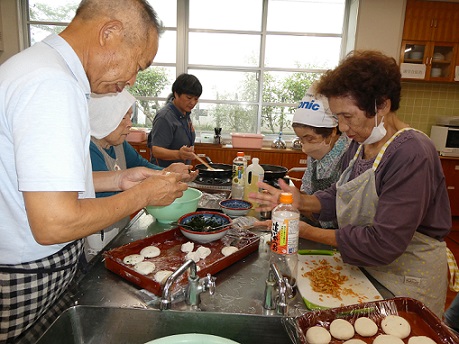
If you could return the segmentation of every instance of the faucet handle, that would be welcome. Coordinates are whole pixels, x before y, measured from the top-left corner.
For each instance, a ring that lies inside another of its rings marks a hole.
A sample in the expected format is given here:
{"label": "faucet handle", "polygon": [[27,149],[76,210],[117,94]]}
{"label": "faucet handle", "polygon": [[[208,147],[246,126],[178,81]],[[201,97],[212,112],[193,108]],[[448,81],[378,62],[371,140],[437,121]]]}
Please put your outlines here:
{"label": "faucet handle", "polygon": [[203,291],[207,291],[208,290],[210,295],[212,295],[214,294],[216,289],[216,285],[215,280],[216,282],[216,277],[211,276],[210,272],[209,274],[208,272],[207,276],[202,279],[202,285]]}

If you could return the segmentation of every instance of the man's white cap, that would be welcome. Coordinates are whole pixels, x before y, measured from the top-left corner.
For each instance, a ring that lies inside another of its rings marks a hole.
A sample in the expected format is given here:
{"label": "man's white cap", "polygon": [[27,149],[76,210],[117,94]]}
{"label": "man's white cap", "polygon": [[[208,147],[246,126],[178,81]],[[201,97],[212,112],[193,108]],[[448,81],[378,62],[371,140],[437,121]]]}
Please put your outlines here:
{"label": "man's white cap", "polygon": [[323,127],[332,128],[337,126],[338,124],[337,118],[332,114],[329,108],[328,99],[324,96],[316,93],[314,82],[306,92],[293,117],[293,123],[303,124],[314,127]]}
{"label": "man's white cap", "polygon": [[91,96],[88,105],[90,120],[91,135],[98,139],[104,138],[116,129],[129,109],[135,103],[136,98],[130,94],[125,88],[122,92],[118,93],[100,95],[98,94],[91,94]]}

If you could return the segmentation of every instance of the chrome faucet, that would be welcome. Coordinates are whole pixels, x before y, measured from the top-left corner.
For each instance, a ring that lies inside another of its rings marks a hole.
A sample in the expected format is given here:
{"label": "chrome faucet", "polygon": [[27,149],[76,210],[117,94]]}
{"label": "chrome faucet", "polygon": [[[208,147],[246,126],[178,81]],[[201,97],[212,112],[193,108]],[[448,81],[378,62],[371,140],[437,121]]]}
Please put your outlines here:
{"label": "chrome faucet", "polygon": [[171,287],[178,278],[190,268],[188,279],[188,284],[186,290],[186,303],[196,308],[200,305],[200,295],[202,292],[209,291],[210,296],[215,293],[216,286],[215,281],[217,279],[209,274],[200,280],[197,274],[196,263],[192,260],[188,260],[183,264],[167,279],[163,290],[160,308],[162,310],[171,309],[172,297]]}
{"label": "chrome faucet", "polygon": [[287,299],[293,297],[293,288],[290,284],[287,277],[283,277],[275,263],[271,263],[268,277],[266,281],[264,295],[264,303],[263,307],[268,310],[272,310],[276,309],[277,313],[282,315],[286,315],[288,311],[288,304]]}

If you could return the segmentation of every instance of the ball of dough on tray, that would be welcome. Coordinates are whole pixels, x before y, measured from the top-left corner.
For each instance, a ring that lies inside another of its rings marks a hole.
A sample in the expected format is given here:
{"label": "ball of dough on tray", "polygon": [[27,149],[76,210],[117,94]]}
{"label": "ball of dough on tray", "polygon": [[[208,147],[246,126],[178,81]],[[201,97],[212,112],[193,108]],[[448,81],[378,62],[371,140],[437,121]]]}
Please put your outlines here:
{"label": "ball of dough on tray", "polygon": [[123,263],[131,265],[134,265],[143,261],[145,257],[139,254],[131,254],[133,255],[129,255],[125,257],[124,256]]}
{"label": "ball of dough on tray", "polygon": [[173,273],[173,271],[167,270],[161,270],[157,272],[156,272],[154,276],[155,281],[161,284],[164,284],[169,276]]}
{"label": "ball of dough on tray", "polygon": [[228,256],[236,252],[237,250],[238,252],[238,248],[233,246],[226,246],[222,248],[221,252],[224,256]]}
{"label": "ball of dough on tray", "polygon": [[355,331],[353,325],[348,321],[343,319],[334,319],[330,325],[330,332],[333,337],[337,339],[343,340],[347,340],[353,337],[355,333]]}
{"label": "ball of dough on tray", "polygon": [[346,341],[342,344],[366,344],[366,342],[360,339],[350,339]]}
{"label": "ball of dough on tray", "polygon": [[147,275],[151,273],[155,270],[155,264],[151,262],[147,261],[143,261],[134,265],[134,270],[138,272],[143,275]]}
{"label": "ball of dough on tray", "polygon": [[159,256],[161,252],[159,248],[155,246],[148,246],[144,248],[140,251],[140,253],[141,255],[147,258],[153,258]]}
{"label": "ball of dough on tray", "polygon": [[196,251],[192,252],[188,252],[185,257],[186,260],[190,260],[190,259],[194,261],[195,263],[199,262],[200,258],[201,259],[198,252]]}
{"label": "ball of dough on tray", "polygon": [[199,255],[200,259],[204,259],[210,255],[211,253],[211,249],[208,248],[203,246],[200,246],[195,252]]}
{"label": "ball of dough on tray", "polygon": [[373,344],[404,344],[403,340],[399,338],[392,335],[382,334],[378,336],[377,336],[373,342]]}
{"label": "ball of dough on tray", "polygon": [[194,248],[194,243],[189,241],[181,245],[181,251],[185,253],[192,252]]}
{"label": "ball of dough on tray", "polygon": [[326,344],[330,343],[331,339],[331,336],[328,330],[322,327],[318,326],[313,326],[308,329],[306,333],[306,339],[308,344]]}
{"label": "ball of dough on tray", "polygon": [[378,327],[376,323],[371,319],[367,317],[360,317],[355,321],[354,326],[356,332],[360,335],[364,337],[370,337],[375,335],[378,331]]}
{"label": "ball of dough on tray", "polygon": [[436,342],[432,339],[430,337],[424,336],[414,336],[410,338],[409,339],[408,344],[436,344]]}
{"label": "ball of dough on tray", "polygon": [[411,327],[407,320],[400,316],[394,315],[388,315],[382,320],[381,325],[382,330],[387,334],[392,335],[401,339],[408,337],[411,331]]}

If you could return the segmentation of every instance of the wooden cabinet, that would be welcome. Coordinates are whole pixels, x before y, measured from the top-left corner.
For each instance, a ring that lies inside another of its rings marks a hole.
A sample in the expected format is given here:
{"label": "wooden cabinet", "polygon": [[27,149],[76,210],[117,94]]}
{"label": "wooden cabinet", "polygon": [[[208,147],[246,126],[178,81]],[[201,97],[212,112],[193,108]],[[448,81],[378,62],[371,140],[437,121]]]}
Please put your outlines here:
{"label": "wooden cabinet", "polygon": [[[425,65],[425,76],[423,80],[452,82],[454,78],[457,50],[459,46],[458,44],[450,43],[426,42],[420,41],[402,41],[401,55],[400,62],[418,65]],[[412,77],[406,76],[402,69],[402,74],[405,79],[409,79]],[[412,74],[413,79],[418,79],[416,74]]]}
{"label": "wooden cabinet", "polygon": [[147,141],[143,141],[145,142],[129,142],[130,145],[143,157],[147,160],[150,161],[150,149],[147,145]]}
{"label": "wooden cabinet", "polygon": [[450,42],[455,43],[459,42],[459,28],[458,24],[459,16],[459,4],[448,2],[417,0],[407,0],[404,28],[403,35],[403,40],[435,41],[438,42]]}
{"label": "wooden cabinet", "polygon": [[448,193],[450,201],[451,207],[452,216],[459,216],[459,159],[449,158],[441,158],[441,161],[445,176]]}
{"label": "wooden cabinet", "polygon": [[[408,65],[401,65],[401,70],[403,79],[410,79],[445,82],[454,82],[455,70],[459,57],[457,57],[459,48],[459,3],[455,3],[438,1],[414,0],[408,0],[406,10],[402,44],[401,45],[400,62]],[[425,73],[423,78],[419,78],[425,68]]]}

